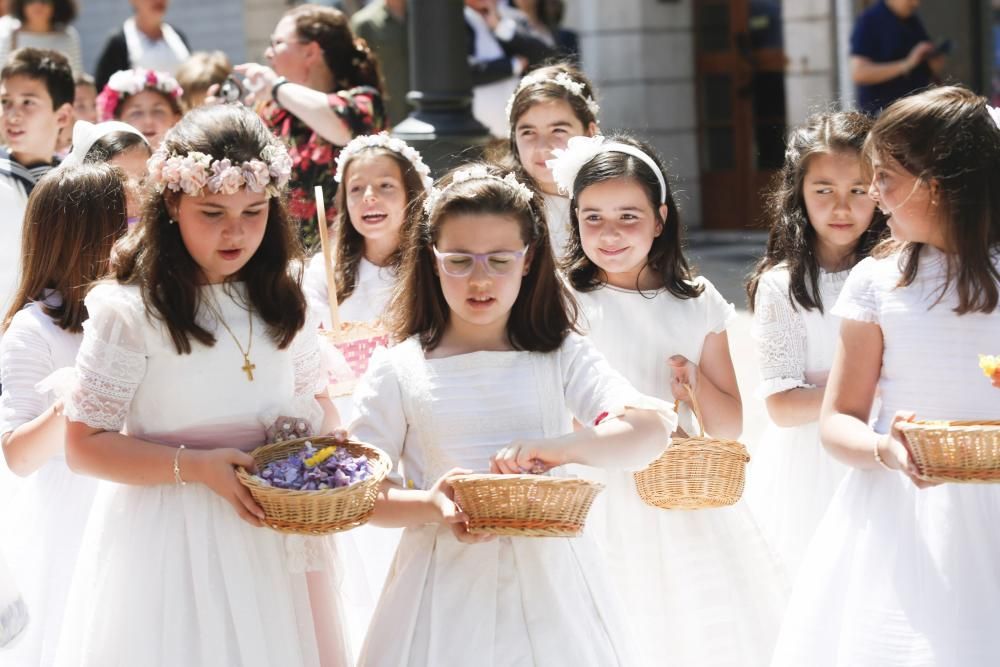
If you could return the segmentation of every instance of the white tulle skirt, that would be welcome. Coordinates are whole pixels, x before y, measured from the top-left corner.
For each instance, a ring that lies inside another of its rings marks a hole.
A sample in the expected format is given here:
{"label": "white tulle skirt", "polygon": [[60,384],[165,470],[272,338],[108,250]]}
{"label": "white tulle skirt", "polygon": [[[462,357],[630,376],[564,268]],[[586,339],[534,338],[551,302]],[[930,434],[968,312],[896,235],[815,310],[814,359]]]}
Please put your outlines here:
{"label": "white tulle skirt", "polygon": [[458,666],[495,667],[530,665],[589,667],[632,667],[638,664],[616,597],[610,588],[605,566],[596,547],[588,538],[498,538],[490,542],[471,545],[458,542],[448,527],[431,525],[404,531],[358,663],[360,667]]}
{"label": "white tulle skirt", "polygon": [[771,424],[753,450],[748,468],[744,498],[765,538],[783,562],[792,577],[796,573],[805,551],[837,488],[849,468],[831,457],[820,443],[818,423],[814,422],[793,428],[782,428]]}
{"label": "white tulle skirt", "polygon": [[772,663],[777,667],[977,667],[1000,665],[1000,635],[997,631],[1000,608],[1000,485],[947,484],[919,491],[903,475],[883,470],[850,470],[839,488],[804,557]]}
{"label": "white tulle skirt", "polygon": [[79,554],[81,542],[93,500],[99,483],[96,479],[78,475],[69,470],[63,458],[53,458],[22,483],[9,504],[4,548],[10,568],[16,578],[31,615],[31,622],[16,646],[0,662],[9,667],[33,667],[52,665],[60,633],[66,600]]}
{"label": "white tulle skirt", "polygon": [[288,537],[265,528],[255,528],[240,519],[231,505],[202,485],[140,487],[106,484],[100,489],[91,514],[72,586],[56,664],[70,666],[130,667],[219,666],[238,665],[242,667],[343,666],[352,665],[339,592],[339,573],[333,541],[325,538]]}
{"label": "white tulle skirt", "polygon": [[587,522],[602,544],[615,586],[624,598],[628,623],[636,634],[647,664],[707,667],[751,667],[769,664],[790,586],[783,567],[768,546],[743,501],[731,507],[700,510],[663,510],[646,505],[637,494],[632,473],[623,471],[591,471],[583,476],[601,479],[606,485]]}
{"label": "white tulle skirt", "polygon": [[4,559],[0,556],[0,664],[7,664],[7,651],[19,643],[29,619],[27,608],[11,573],[7,567]]}

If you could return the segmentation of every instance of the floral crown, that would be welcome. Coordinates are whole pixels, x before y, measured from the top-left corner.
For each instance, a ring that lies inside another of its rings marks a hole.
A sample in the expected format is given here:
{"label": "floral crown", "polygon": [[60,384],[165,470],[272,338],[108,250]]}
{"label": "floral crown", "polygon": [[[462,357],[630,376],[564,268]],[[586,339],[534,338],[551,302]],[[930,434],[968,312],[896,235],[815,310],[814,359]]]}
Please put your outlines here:
{"label": "floral crown", "polygon": [[537,72],[523,77],[514,92],[508,100],[506,110],[506,118],[510,121],[516,96],[524,89],[532,85],[542,83],[553,83],[562,87],[573,95],[583,99],[588,109],[596,120],[600,110],[599,106],[593,98],[585,95],[585,85],[581,82],[574,79],[567,73],[561,72],[550,78],[541,73]]}
{"label": "floral crown", "polygon": [[254,192],[277,196],[289,180],[293,163],[284,147],[276,143],[266,145],[259,158],[237,164],[232,163],[228,158],[219,160],[209,155],[194,151],[185,155],[169,154],[162,148],[156,151],[147,162],[150,181],[157,192],[162,193],[165,189],[174,192],[181,191],[190,196],[198,196],[206,186],[209,192],[228,195],[237,193],[244,186]]}
{"label": "floral crown", "polygon": [[181,96],[183,91],[177,80],[167,73],[141,68],[136,68],[116,72],[110,78],[101,93],[97,96],[96,103],[101,122],[114,119],[117,111],[122,102],[128,97],[147,89],[151,89],[162,93],[176,102]]}
{"label": "floral crown", "polygon": [[425,191],[429,192],[433,185],[433,180],[430,176],[430,169],[423,161],[420,153],[401,139],[391,137],[387,132],[381,132],[377,134],[359,136],[350,141],[341,151],[336,160],[337,167],[334,181],[341,183],[347,163],[354,157],[365,150],[371,148],[384,148],[400,155],[409,162],[420,177]]}
{"label": "floral crown", "polygon": [[512,171],[502,177],[489,173],[488,168],[480,164],[466,169],[456,171],[450,183],[442,188],[432,187],[428,193],[423,205],[424,212],[430,218],[445,192],[457,184],[475,180],[493,180],[501,182],[513,190],[519,203],[526,205],[532,201],[534,194],[530,188],[517,180]]}
{"label": "floral crown", "polygon": [[592,137],[580,136],[569,138],[566,149],[553,149],[552,154],[556,157],[546,161],[559,191],[567,196],[572,196],[574,183],[581,168],[596,156],[606,152],[615,152],[627,154],[638,159],[648,166],[657,177],[660,187],[660,204],[667,203],[667,187],[665,178],[661,170],[652,157],[637,147],[625,143],[608,141],[601,134]]}

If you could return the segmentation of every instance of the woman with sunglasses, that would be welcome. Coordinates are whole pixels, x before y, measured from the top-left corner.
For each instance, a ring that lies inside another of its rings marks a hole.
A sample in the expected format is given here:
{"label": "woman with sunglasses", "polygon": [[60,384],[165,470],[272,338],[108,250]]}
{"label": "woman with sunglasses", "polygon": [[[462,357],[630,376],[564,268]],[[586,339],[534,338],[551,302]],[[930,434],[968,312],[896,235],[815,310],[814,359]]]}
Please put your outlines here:
{"label": "woman with sunglasses", "polygon": [[247,101],[258,105],[258,111],[271,130],[286,143],[293,164],[288,203],[289,214],[298,223],[302,242],[308,248],[317,247],[318,239],[314,186],[322,185],[327,205],[327,220],[336,220],[336,208],[334,203],[336,160],[342,148],[356,136],[375,133],[384,128],[384,117],[378,61],[363,39],[356,37],[350,28],[347,16],[336,9],[307,4],[290,9],[277,24],[265,55],[271,66],[250,63],[237,66],[236,70],[244,75],[246,87],[252,92]]}
{"label": "woman with sunglasses", "polygon": [[[118,71],[140,68],[174,74],[178,68],[190,55],[188,41],[183,34],[164,21],[170,0],[129,0],[134,12],[117,31],[108,36],[98,60],[95,77],[97,90],[103,90],[111,76]],[[56,0],[57,4],[68,0]]]}
{"label": "woman with sunglasses", "polygon": [[27,47],[59,51],[67,56],[75,76],[83,72],[79,34],[71,24],[77,16],[78,10],[75,0],[11,0],[9,18],[0,25],[0,63],[5,62],[9,54],[18,48]]}

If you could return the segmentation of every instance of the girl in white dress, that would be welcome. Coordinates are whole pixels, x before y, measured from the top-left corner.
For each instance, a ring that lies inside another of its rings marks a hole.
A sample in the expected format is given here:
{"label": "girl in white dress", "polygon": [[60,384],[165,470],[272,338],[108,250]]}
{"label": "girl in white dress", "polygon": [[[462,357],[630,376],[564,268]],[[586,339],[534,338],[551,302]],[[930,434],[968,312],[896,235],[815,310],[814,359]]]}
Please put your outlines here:
{"label": "girl in white dress", "polygon": [[[466,530],[465,516],[452,500],[451,476],[466,471],[513,473],[576,462],[605,467],[642,467],[662,451],[676,420],[670,405],[642,395],[612,369],[588,341],[573,332],[575,306],[555,271],[538,197],[511,175],[481,164],[451,172],[431,194],[408,240],[390,313],[399,345],[378,352],[357,393],[359,416],[350,426],[356,437],[385,449],[398,465],[378,498],[373,523],[406,527],[366,640],[359,664],[380,667],[415,665],[578,665],[600,667],[636,665],[603,563],[588,538],[567,539],[472,536]],[[604,413],[612,418],[571,434],[571,415],[589,425]]]}
{"label": "girl in white dress", "polygon": [[[977,354],[995,350],[1000,337],[1000,204],[1000,130],[994,123],[1000,112],[989,108],[986,100],[960,87],[941,87],[895,102],[875,122],[864,147],[874,175],[869,192],[887,217],[894,243],[854,267],[833,311],[844,320],[821,411],[821,437],[828,450],[851,468],[834,496],[801,565],[775,655],[775,666],[856,667],[964,667],[1000,664],[1000,637],[995,630],[1000,613],[1000,532],[1000,488],[995,484],[929,484],[920,478],[896,423],[911,419],[991,420],[1000,412],[1000,395],[980,373]],[[881,400],[874,429],[867,422],[877,391]]]}
{"label": "girl in white dress", "polygon": [[551,243],[557,262],[565,256],[570,236],[569,198],[559,192],[546,161],[552,158],[552,150],[563,148],[572,136],[594,136],[598,131],[596,94],[592,84],[581,71],[569,64],[557,64],[536,69],[522,79],[508,104],[507,115],[509,122],[509,149],[514,159],[542,193]]}
{"label": "girl in white dress", "polygon": [[757,393],[766,403],[770,424],[752,453],[745,496],[762,530],[793,576],[820,519],[847,468],[824,451],[819,440],[819,410],[840,326],[840,318],[830,312],[852,266],[866,256],[886,230],[884,218],[868,196],[863,176],[860,150],[873,121],[859,112],[817,114],[789,135],[784,168],[769,197],[771,228],[767,249],[747,285],[762,381]]}
{"label": "girl in white dress", "polygon": [[[685,385],[692,387],[703,412],[705,432],[721,437],[737,438],[742,424],[741,401],[725,330],[736,313],[706,278],[694,278],[683,253],[679,215],[663,168],[650,147],[626,136],[573,138],[550,164],[559,188],[571,195],[572,235],[566,260],[567,276],[582,306],[585,332],[610,363],[641,391],[666,401],[680,400],[685,406],[680,419],[684,432],[696,432]],[[611,470],[600,509],[604,519],[599,532],[618,588],[625,598],[628,622],[636,631],[647,662],[659,665],[766,665],[778,631],[787,584],[743,502],[733,507],[696,511],[667,511],[646,505],[638,495],[632,473]]]}
{"label": "girl in white dress", "polygon": [[74,579],[56,665],[255,665],[347,665],[350,661],[336,603],[333,564],[321,541],[292,540],[261,526],[262,511],[235,476],[234,465],[254,467],[248,451],[264,442],[266,429],[279,414],[308,420],[314,432],[330,432],[337,416],[325,393],[325,372],[321,365],[315,326],[307,324],[305,298],[289,267],[296,245],[281,199],[291,169],[288,154],[250,109],[229,105],[195,110],[173,129],[149,162],[150,180],[156,187],[134,232],[120,241],[114,254],[115,281],[96,285],[85,299],[89,315],[76,364],[77,378],[65,404],[67,462],[74,471],[110,480],[95,500]]}
{"label": "girl in white dress", "polygon": [[14,651],[4,658],[4,665],[51,665],[63,615],[64,606],[87,518],[98,482],[72,473],[65,463],[62,403],[40,383],[58,369],[73,365],[83,335],[84,297],[88,284],[107,274],[112,243],[125,231],[125,186],[117,171],[108,165],[84,165],[57,170],[40,179],[27,205],[23,243],[21,280],[3,324],[4,335],[0,347],[3,393],[0,397],[0,431],[6,463],[13,472],[28,479],[12,502],[4,508],[4,547],[34,620]]}

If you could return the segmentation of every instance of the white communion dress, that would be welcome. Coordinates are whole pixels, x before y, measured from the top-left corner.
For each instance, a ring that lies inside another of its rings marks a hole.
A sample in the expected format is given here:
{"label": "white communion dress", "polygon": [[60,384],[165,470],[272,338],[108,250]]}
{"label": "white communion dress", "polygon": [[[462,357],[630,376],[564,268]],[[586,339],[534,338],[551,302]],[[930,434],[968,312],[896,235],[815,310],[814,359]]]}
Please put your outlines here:
{"label": "white communion dress", "polygon": [[[828,453],[820,442],[818,420],[794,427],[779,427],[771,421],[753,452],[747,475],[745,497],[767,539],[793,576],[811,538],[847,468]],[[825,386],[839,335],[840,318],[831,312],[850,272],[820,272],[818,284],[823,313],[816,309],[806,310],[789,299],[789,270],[780,265],[762,275],[759,282],[751,331],[756,343],[762,381],[757,393],[761,399],[790,389]]]}
{"label": "white communion dress", "polygon": [[[67,466],[61,452],[43,465],[19,485],[17,494],[1,509],[5,529],[0,551],[6,554],[10,569],[17,581],[33,619],[16,645],[3,655],[0,664],[12,667],[34,667],[52,664],[62,622],[66,598],[79,551],[84,529],[98,484],[96,479],[75,474]],[[0,343],[3,393],[0,397],[0,434],[7,434],[45,412],[56,401],[53,393],[38,385],[58,369],[73,366],[83,333],[72,333],[62,329],[43,309],[43,305],[57,306],[62,301],[58,293],[50,292],[44,301],[31,303],[14,316]]]}
{"label": "white communion dress", "polygon": [[[136,486],[107,483],[99,491],[86,532],[70,595],[57,664],[131,667],[320,665],[320,644],[331,658],[326,664],[351,664],[337,597],[337,567],[331,541],[290,536],[244,522],[228,502],[200,483]],[[132,437],[191,450],[231,447],[247,451],[265,442],[265,429],[280,415],[308,418],[319,429],[322,411],[314,397],[326,387],[314,325],[308,323],[286,349],[279,349],[267,334],[266,323],[248,312],[242,283],[201,286],[197,321],[217,338],[212,348],[192,340],[191,354],[177,354],[164,323],[146,314],[138,287],[104,283],[93,288],[85,301],[90,315],[77,361],[77,381],[65,405],[68,419],[110,432],[123,430]],[[253,378],[249,380],[235,339],[250,350]],[[229,334],[205,303],[211,303],[233,333]]]}
{"label": "white communion dress", "polygon": [[[483,667],[518,665],[630,666],[641,664],[633,654],[625,622],[597,547],[586,535],[576,538],[504,537],[474,545],[460,543],[446,526],[430,525],[405,529],[358,664],[370,667],[401,667],[411,665],[475,665]],[[673,425],[676,418],[670,406],[640,394],[609,366],[589,341],[573,334],[555,352],[485,351],[427,360],[416,337],[378,354],[357,393],[359,416],[351,427],[356,436],[385,450],[398,466],[390,478],[399,484],[426,490],[454,466],[487,472],[491,455],[517,438],[555,437],[571,430],[571,415],[590,424],[602,411],[617,415],[625,407],[656,409]]]}
{"label": "white communion dress", "polygon": [[[1000,635],[995,631],[1000,612],[1000,485],[948,483],[921,490],[902,474],[879,467],[848,471],[804,555],[775,654],[774,667],[968,667],[1000,664]],[[898,288],[901,275],[897,256],[865,259],[853,269],[833,312],[841,318],[878,324],[885,345],[878,387],[882,400],[874,430],[885,434],[897,410],[914,411],[918,419],[992,420],[1000,413],[1000,393],[978,369],[978,354],[996,352],[1000,339],[1000,313],[956,315],[956,286],[941,294],[947,269],[944,254],[924,246],[914,283]]]}
{"label": "white communion dress", "polygon": [[[624,597],[628,619],[649,664],[742,667],[765,665],[770,660],[789,586],[784,574],[743,500],[730,507],[689,511],[660,509],[647,505],[639,496],[631,472],[608,471],[600,477],[608,484],[594,516],[603,520],[594,524],[611,566],[615,585]],[[645,293],[606,285],[592,291],[575,293],[583,309],[585,332],[611,364],[645,394],[673,402],[669,357],[678,354],[700,364],[706,335],[724,332],[735,315],[735,308],[703,277],[694,282],[705,289],[699,297],[681,300],[664,289]],[[687,408],[681,411],[681,424],[689,434],[696,429]]]}

